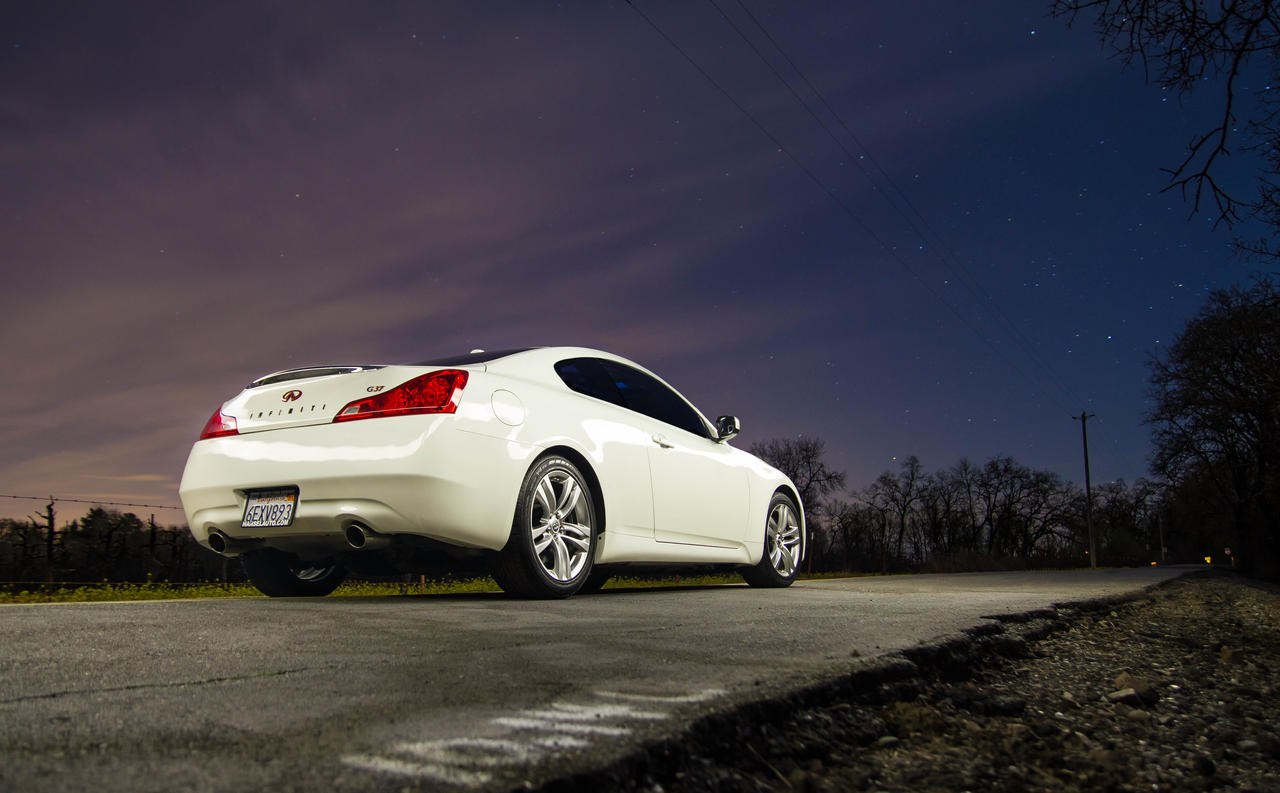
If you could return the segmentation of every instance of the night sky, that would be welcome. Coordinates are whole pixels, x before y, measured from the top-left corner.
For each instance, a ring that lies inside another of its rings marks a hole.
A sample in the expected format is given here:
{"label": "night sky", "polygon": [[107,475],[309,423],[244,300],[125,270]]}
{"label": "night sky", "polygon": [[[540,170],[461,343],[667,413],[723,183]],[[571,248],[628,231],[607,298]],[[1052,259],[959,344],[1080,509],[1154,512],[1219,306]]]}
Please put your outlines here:
{"label": "night sky", "polygon": [[[1035,2],[792,3],[761,0],[477,3],[168,3],[7,4],[0,14],[0,261],[5,384],[0,393],[0,493],[175,505],[184,458],[209,413],[257,375],[312,363],[403,363],[479,348],[576,344],[607,349],[648,365],[710,415],[737,413],[745,427],[736,446],[775,437],[820,436],[855,490],[914,453],[929,471],[1000,454],[1083,482],[1079,412],[1088,410],[1094,482],[1147,475],[1146,364],[1201,305],[1209,289],[1243,281],[1258,266],[1231,256],[1231,234],[1160,187],[1212,107],[1208,95],[1183,102],[1122,68],[1085,24],[1071,30]],[[817,121],[734,29],[736,25],[815,110]],[[0,499],[0,514],[31,515],[40,504]],[[772,36],[803,74],[801,79],[769,41]],[[637,8],[697,64],[672,47]]]}

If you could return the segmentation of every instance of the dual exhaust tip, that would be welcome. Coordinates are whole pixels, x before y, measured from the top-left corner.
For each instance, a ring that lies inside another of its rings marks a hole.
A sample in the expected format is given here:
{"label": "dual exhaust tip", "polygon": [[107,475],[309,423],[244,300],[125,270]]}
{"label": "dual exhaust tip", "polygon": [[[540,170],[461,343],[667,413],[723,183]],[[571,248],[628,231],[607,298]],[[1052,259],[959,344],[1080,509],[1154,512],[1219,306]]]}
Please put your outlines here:
{"label": "dual exhaust tip", "polygon": [[385,547],[390,544],[390,537],[376,533],[364,525],[357,523],[353,523],[346,528],[344,533],[348,545],[352,548],[358,550],[365,550]]}
{"label": "dual exhaust tip", "polygon": [[[359,523],[351,523],[344,531],[344,537],[349,547],[356,550],[366,550],[386,547],[390,542],[390,536],[379,534]],[[208,534],[208,546],[217,553],[232,555],[240,553],[262,544],[260,539],[235,539],[216,528]]]}
{"label": "dual exhaust tip", "polygon": [[211,549],[219,553],[228,555],[240,553],[256,543],[232,538],[221,531],[215,529],[208,534],[208,544]]}

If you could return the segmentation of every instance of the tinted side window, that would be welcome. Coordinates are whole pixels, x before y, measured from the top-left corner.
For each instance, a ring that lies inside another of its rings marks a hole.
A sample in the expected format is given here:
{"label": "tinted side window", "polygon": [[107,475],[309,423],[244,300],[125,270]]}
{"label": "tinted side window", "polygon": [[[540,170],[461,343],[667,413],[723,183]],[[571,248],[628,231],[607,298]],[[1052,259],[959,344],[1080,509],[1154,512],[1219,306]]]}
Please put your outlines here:
{"label": "tinted side window", "polygon": [[698,414],[678,395],[653,377],[627,366],[602,359],[599,364],[607,373],[621,394],[626,406],[640,413],[702,437],[707,437],[705,426]]}
{"label": "tinted side window", "polygon": [[586,358],[562,360],[554,365],[555,370],[564,383],[573,391],[609,402],[622,407],[627,407],[617,388],[601,366],[598,360]]}

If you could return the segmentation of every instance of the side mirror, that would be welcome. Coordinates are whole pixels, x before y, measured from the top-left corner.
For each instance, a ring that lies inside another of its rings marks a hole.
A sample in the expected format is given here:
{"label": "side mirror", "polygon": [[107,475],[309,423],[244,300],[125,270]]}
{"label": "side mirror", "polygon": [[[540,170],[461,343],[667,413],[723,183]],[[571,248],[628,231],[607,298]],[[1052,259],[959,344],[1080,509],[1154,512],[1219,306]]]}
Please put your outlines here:
{"label": "side mirror", "polygon": [[718,417],[715,423],[717,434],[717,442],[723,442],[728,440],[740,433],[741,429],[739,419],[735,416],[728,415]]}

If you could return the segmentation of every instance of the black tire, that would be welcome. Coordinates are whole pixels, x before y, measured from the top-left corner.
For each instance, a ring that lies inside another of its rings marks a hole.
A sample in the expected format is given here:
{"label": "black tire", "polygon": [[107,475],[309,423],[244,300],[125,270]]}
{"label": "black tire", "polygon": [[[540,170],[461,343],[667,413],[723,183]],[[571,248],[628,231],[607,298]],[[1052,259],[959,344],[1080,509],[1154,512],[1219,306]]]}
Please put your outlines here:
{"label": "black tire", "polygon": [[804,553],[804,530],[800,512],[791,498],[780,491],[773,496],[766,514],[766,524],[764,528],[764,547],[760,561],[753,567],[741,570],[742,576],[749,585],[757,587],[776,588],[789,587],[795,579]]}
{"label": "black tire", "polygon": [[242,558],[244,568],[250,580],[263,594],[273,597],[322,597],[331,593],[345,578],[345,569],[334,561],[312,562],[301,560],[297,555],[270,548],[247,552]]}
{"label": "black tire", "polygon": [[520,491],[508,543],[492,560],[492,574],[505,593],[511,596],[544,599],[568,597],[578,592],[591,576],[597,538],[594,497],[587,480],[572,462],[556,454],[538,460],[526,475]]}

